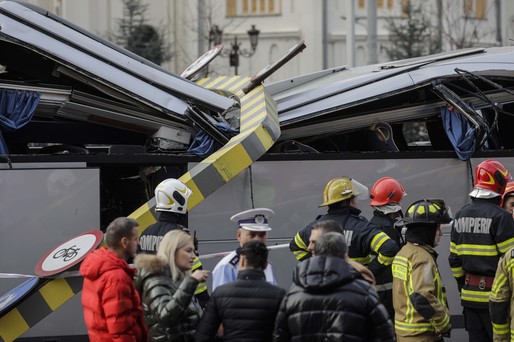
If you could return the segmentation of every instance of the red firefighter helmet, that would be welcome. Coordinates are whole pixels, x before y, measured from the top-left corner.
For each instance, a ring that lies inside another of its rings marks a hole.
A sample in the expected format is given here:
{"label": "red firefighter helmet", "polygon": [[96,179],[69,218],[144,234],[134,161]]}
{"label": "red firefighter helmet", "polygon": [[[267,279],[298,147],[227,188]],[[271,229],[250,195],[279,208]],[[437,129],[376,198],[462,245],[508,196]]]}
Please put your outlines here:
{"label": "red firefighter helmet", "polygon": [[372,188],[370,192],[370,206],[381,206],[393,203],[396,204],[400,204],[401,200],[406,194],[404,189],[400,183],[396,179],[389,177],[383,177],[376,181]]}
{"label": "red firefighter helmet", "polygon": [[500,204],[503,208],[503,204],[506,198],[509,197],[514,196],[514,181],[510,182],[508,182],[503,195],[502,197],[501,204]]}
{"label": "red firefighter helmet", "polygon": [[481,163],[476,167],[475,172],[475,188],[478,188],[492,191],[500,195],[503,195],[508,182],[511,178],[509,171],[500,163],[494,160],[486,160]]}

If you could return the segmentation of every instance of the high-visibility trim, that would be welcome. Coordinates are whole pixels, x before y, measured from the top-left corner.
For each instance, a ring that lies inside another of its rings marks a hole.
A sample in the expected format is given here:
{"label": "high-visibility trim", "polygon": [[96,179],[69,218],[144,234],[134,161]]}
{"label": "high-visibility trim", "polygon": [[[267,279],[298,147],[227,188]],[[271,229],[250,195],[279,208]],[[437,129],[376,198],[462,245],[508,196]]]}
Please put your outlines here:
{"label": "high-visibility trim", "polygon": [[461,291],[461,299],[465,301],[474,302],[486,303],[489,302],[490,291],[475,291],[463,288]]}
{"label": "high-visibility trim", "polygon": [[502,254],[506,253],[507,251],[513,247],[514,247],[514,237],[512,238],[507,240],[499,243],[497,244],[498,248]]}
{"label": "high-visibility trim", "polygon": [[450,316],[446,314],[444,318],[440,322],[432,321],[431,322],[433,326],[434,326],[436,330],[441,330],[447,325],[450,323]]}
{"label": "high-visibility trim", "polygon": [[[456,244],[452,252],[460,256],[464,255],[473,256],[495,256],[500,255],[496,245],[484,245],[462,244],[458,245]],[[450,246],[450,247],[452,251],[452,246]]]}
{"label": "high-visibility trim", "polygon": [[83,277],[71,277],[69,278],[61,278],[50,280],[40,280],[35,290],[28,295],[17,305],[0,318],[0,341],[13,341],[34,326],[44,318],[59,308],[59,307],[82,290]]}
{"label": "high-visibility trim", "polygon": [[495,324],[493,321],[492,325],[493,329],[493,333],[496,334],[501,335],[505,335],[509,334],[509,323],[501,324]]}
{"label": "high-visibility trim", "polygon": [[458,267],[454,268],[451,268],[452,273],[454,277],[455,278],[459,278],[465,276],[465,271],[461,268],[463,267]]}
{"label": "high-visibility trim", "polygon": [[295,243],[299,249],[300,250],[294,251],[293,252],[293,253],[297,260],[301,260],[302,259],[309,254],[308,248],[306,244],[301,237],[299,232],[295,235],[294,239]]}
{"label": "high-visibility trim", "polygon": [[308,247],[302,238],[300,234],[301,233],[297,233],[294,238],[295,244],[300,248],[307,251]]}
{"label": "high-visibility trim", "polygon": [[293,253],[295,257],[297,260],[301,260],[310,253],[302,250],[297,250],[299,251],[294,251]]}
{"label": "high-visibility trim", "polygon": [[195,257],[191,271],[194,271],[199,268],[202,267],[202,263],[198,257]]}
{"label": "high-visibility trim", "polygon": [[417,332],[419,333],[431,331],[435,331],[434,327],[429,323],[408,323],[396,320],[395,321],[395,329],[408,332]]}
{"label": "high-visibility trim", "polygon": [[452,240],[450,243],[450,253],[457,254],[457,249],[456,245]]}
{"label": "high-visibility trim", "polygon": [[[198,285],[196,290],[194,294],[197,295],[203,292],[207,291],[207,287],[205,282],[200,282]],[[193,272],[201,267],[202,267],[202,263],[198,257],[195,257],[191,271]]]}
{"label": "high-visibility trim", "polygon": [[197,287],[194,293],[196,295],[200,294],[206,291],[207,291],[207,286],[205,282],[200,282]]}
{"label": "high-visibility trim", "polygon": [[371,248],[374,252],[378,253],[378,251],[383,244],[384,243],[388,240],[390,239],[388,235],[383,232],[381,232],[374,236],[374,237],[371,242]]}
{"label": "high-visibility trim", "polygon": [[372,255],[368,255],[364,257],[354,257],[350,258],[350,259],[363,265],[367,265],[368,264],[373,260],[373,256]]}
{"label": "high-visibility trim", "polygon": [[[497,295],[498,297],[498,292],[506,283],[508,279],[503,273],[500,273],[495,279],[493,283],[493,286],[491,290],[491,295],[496,297]],[[510,268],[508,268],[509,272],[510,274]]]}
{"label": "high-visibility trim", "polygon": [[378,258],[377,258],[379,263],[387,266],[391,265],[393,261],[394,257],[395,256],[389,257],[385,256],[382,254],[378,254]]}

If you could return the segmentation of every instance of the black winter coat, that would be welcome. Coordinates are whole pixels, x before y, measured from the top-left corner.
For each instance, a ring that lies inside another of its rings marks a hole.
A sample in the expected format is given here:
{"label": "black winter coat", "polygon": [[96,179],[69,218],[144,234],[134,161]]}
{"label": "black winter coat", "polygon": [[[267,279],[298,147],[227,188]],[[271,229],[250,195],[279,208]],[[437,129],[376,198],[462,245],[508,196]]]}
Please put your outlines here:
{"label": "black winter coat", "polygon": [[341,341],[350,342],[395,341],[395,336],[392,324],[383,305],[379,301],[376,291],[365,281],[360,279],[358,274],[343,258],[327,256],[314,256],[296,265],[293,275],[293,284],[283,301],[277,317],[274,332],[274,341]]}
{"label": "black winter coat", "polygon": [[224,330],[223,341],[247,341],[260,342],[271,341],[275,319],[286,290],[268,283],[262,270],[248,269],[238,271],[238,279],[234,282],[217,287],[211,296],[195,335],[197,342],[213,341],[219,326],[222,322]]}
{"label": "black winter coat", "polygon": [[196,279],[189,276],[178,282],[173,282],[168,264],[159,256],[141,254],[136,256],[135,263],[138,272],[136,276],[136,287],[141,294],[144,317],[149,331],[150,341],[194,341],[193,335],[202,313],[202,309],[193,295],[198,284]]}

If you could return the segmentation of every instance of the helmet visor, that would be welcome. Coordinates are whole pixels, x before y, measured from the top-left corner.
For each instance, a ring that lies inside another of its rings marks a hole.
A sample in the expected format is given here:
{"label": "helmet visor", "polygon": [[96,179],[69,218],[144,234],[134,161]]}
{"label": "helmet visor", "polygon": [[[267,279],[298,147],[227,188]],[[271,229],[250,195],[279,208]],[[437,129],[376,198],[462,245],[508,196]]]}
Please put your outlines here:
{"label": "helmet visor", "polygon": [[369,198],[369,189],[365,186],[354,179],[351,180],[352,184],[352,191],[355,199],[360,200],[368,200]]}

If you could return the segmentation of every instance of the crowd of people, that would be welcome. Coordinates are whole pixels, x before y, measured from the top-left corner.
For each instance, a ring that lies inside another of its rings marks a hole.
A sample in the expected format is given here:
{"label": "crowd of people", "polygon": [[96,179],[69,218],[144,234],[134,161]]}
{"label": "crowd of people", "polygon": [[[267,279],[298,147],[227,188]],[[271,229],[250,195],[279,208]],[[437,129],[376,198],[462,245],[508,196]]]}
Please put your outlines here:
{"label": "crowd of people", "polygon": [[[436,249],[442,237],[442,225],[451,224],[449,264],[458,287],[469,341],[508,341],[514,339],[514,218],[514,183],[508,170],[498,161],[486,160],[476,167],[470,201],[452,217],[444,200],[439,198],[425,198],[414,201],[404,212],[401,204],[406,192],[398,180],[387,176],[377,180],[370,191],[355,179],[344,177],[332,179],[326,185],[321,206],[328,210],[296,234],[288,246],[298,262],[293,271],[292,286],[287,290],[277,286],[266,245],[273,210],[264,208],[246,210],[231,217],[237,226],[236,231],[239,247],[221,260],[211,272],[203,269],[198,257],[197,242],[183,223],[191,190],[178,179],[167,179],[155,188],[156,211],[160,212],[159,219],[139,236],[137,221],[123,217],[115,219],[105,232],[105,246],[89,254],[79,268],[84,280],[82,299],[85,321],[91,341],[417,341],[436,342],[450,336],[452,325],[445,288],[439,272]],[[373,217],[369,220],[362,216],[355,201],[367,198],[373,210]],[[212,293],[207,292],[206,279],[212,277]],[[134,258],[134,268],[127,263]]]}

